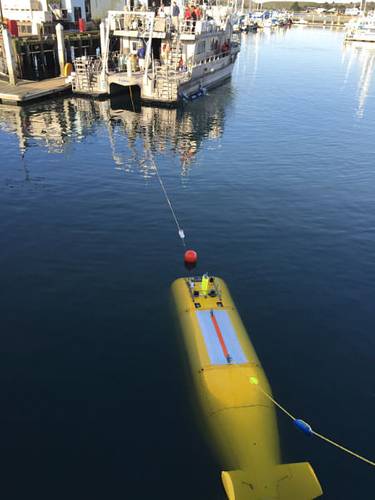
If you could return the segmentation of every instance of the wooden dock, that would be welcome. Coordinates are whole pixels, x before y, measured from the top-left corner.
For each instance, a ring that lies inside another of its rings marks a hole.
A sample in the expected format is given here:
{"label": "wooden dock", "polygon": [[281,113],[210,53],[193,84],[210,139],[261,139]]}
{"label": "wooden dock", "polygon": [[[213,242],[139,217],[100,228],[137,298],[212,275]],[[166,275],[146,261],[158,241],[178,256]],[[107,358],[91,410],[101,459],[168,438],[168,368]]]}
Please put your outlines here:
{"label": "wooden dock", "polygon": [[0,81],[0,103],[4,104],[19,105],[25,104],[42,98],[49,97],[71,90],[71,84],[66,82],[64,77],[58,77],[39,81],[19,80],[15,86],[3,81]]}

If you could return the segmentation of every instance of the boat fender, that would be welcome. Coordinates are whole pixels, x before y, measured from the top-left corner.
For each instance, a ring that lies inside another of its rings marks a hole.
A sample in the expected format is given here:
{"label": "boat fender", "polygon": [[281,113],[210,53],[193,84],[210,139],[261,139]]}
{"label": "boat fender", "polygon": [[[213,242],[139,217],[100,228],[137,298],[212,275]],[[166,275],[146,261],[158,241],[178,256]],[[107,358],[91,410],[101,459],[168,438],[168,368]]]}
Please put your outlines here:
{"label": "boat fender", "polygon": [[73,65],[70,63],[66,63],[64,67],[63,76],[66,77],[70,76],[73,70]]}

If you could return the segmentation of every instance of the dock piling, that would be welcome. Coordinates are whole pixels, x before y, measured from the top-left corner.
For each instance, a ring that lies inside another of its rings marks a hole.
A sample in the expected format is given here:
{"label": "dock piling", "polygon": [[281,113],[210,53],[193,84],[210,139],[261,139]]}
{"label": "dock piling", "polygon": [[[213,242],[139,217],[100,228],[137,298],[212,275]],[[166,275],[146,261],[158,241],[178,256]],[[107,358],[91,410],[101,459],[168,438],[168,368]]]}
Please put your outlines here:
{"label": "dock piling", "polygon": [[15,60],[15,54],[13,48],[13,43],[10,35],[8,29],[4,28],[2,32],[3,38],[3,42],[6,59],[7,66],[9,79],[9,83],[12,85],[17,85],[17,78]]}
{"label": "dock piling", "polygon": [[56,26],[56,35],[57,43],[58,55],[60,70],[60,76],[64,76],[64,69],[66,62],[66,55],[64,39],[64,29],[62,25],[63,24],[58,23]]}
{"label": "dock piling", "polygon": [[106,28],[104,23],[103,20],[100,24],[100,52],[102,56],[105,51],[106,39]]}

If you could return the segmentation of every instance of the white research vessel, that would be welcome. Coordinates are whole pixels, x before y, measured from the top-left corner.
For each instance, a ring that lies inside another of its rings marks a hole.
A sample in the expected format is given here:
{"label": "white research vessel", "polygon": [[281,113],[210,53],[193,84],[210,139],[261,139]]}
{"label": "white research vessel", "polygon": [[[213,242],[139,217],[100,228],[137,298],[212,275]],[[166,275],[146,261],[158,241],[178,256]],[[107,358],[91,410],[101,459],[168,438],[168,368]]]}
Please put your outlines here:
{"label": "white research vessel", "polygon": [[375,42],[375,16],[365,16],[367,17],[362,17],[355,21],[348,24],[347,29],[345,36],[345,42]]}
{"label": "white research vessel", "polygon": [[107,20],[101,24],[101,55],[94,57],[81,57],[74,60],[74,71],[71,76],[73,92],[97,96],[128,92],[132,99],[139,96],[141,100],[166,105],[175,105],[184,98],[191,98],[207,89],[218,85],[231,76],[234,64],[240,49],[239,43],[232,40],[232,15],[229,8],[216,6],[202,9],[196,19],[186,19],[184,8],[180,7],[180,16],[176,18],[168,15],[168,8],[156,14],[142,6],[139,10],[109,11]]}

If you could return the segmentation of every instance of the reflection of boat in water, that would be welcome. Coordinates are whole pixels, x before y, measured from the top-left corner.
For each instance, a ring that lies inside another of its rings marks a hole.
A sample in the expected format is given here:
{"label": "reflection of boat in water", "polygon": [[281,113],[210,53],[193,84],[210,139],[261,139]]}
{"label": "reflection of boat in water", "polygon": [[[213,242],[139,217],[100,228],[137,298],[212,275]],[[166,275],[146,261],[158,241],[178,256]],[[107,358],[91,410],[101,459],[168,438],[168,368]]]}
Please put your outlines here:
{"label": "reflection of boat in water", "polygon": [[[182,168],[182,173],[186,173],[204,141],[217,141],[223,133],[225,113],[225,109],[231,98],[230,87],[225,87],[210,92],[210,95],[177,109],[148,107],[140,107],[134,111],[127,101],[112,100],[100,101],[79,97],[59,99],[43,103],[36,103],[27,107],[0,106],[0,128],[18,136],[21,153],[25,152],[29,146],[37,145],[51,153],[63,153],[70,143],[81,141],[85,136],[95,133],[98,127],[104,127],[109,137],[109,142],[116,167],[125,170],[133,170],[141,168],[143,149],[138,150],[134,146],[137,140],[141,140],[145,147],[149,144],[153,151],[164,152],[167,148],[179,156]],[[147,174],[144,166],[142,173]]]}
{"label": "reflection of boat in water", "polygon": [[197,397],[213,448],[223,470],[221,475],[223,484],[229,500],[263,500],[267,499],[282,500],[310,500],[323,494],[319,482],[310,463],[281,464],[275,408],[262,391],[270,392],[268,381],[253,346],[250,341],[225,283],[220,278],[204,276],[200,278],[179,278],[172,284],[172,292],[182,332],[183,341]]}
{"label": "reflection of boat in water", "polygon": [[[111,100],[110,115],[112,126],[117,128],[117,133],[113,133],[113,146],[115,150],[116,163],[119,168],[129,169],[129,149],[133,149],[136,139],[141,138],[146,149],[161,153],[167,149],[174,151],[180,160],[183,174],[187,173],[189,166],[193,161],[203,141],[216,141],[221,137],[224,127],[225,108],[232,96],[226,87],[210,92],[210,95],[183,108],[172,108],[140,107],[135,111],[129,106],[125,108],[122,101],[118,102]],[[142,152],[137,152],[136,160],[133,155],[131,163],[143,162]],[[127,137],[127,145],[122,141]],[[120,129],[124,132],[119,134]]]}
{"label": "reflection of boat in water", "polygon": [[355,63],[360,64],[360,76],[358,80],[358,101],[357,116],[362,119],[364,112],[367,98],[370,91],[375,65],[375,45],[358,42],[352,42],[349,44],[344,44],[344,61],[347,65],[346,78],[347,79]]}

